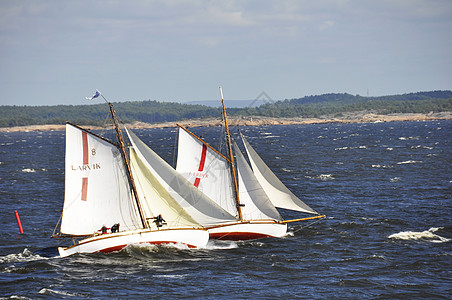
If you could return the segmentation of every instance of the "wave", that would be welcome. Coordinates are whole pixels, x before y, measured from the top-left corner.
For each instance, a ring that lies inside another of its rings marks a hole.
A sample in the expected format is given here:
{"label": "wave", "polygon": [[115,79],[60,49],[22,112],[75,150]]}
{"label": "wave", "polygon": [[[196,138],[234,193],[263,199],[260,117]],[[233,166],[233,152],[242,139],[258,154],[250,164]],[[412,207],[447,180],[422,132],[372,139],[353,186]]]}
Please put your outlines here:
{"label": "wave", "polygon": [[422,163],[422,161],[408,160],[409,161],[404,161],[396,163],[400,165],[401,164],[411,164],[418,163]]}
{"label": "wave", "polygon": [[206,246],[205,245],[205,249],[210,250],[214,250],[233,249],[238,248],[238,246],[236,242],[227,240],[221,241],[223,240],[209,240]]}
{"label": "wave", "polygon": [[385,165],[375,164],[377,165],[372,165],[372,168],[391,168],[393,167],[389,165]]}
{"label": "wave", "polygon": [[441,228],[437,228],[435,227],[422,232],[406,231],[400,232],[391,235],[387,237],[391,239],[412,240],[423,240],[434,243],[442,243],[450,241],[452,239],[445,238],[433,233],[439,230]]}
{"label": "wave", "polygon": [[42,260],[48,259],[48,258],[38,255],[25,248],[22,253],[17,253],[9,254],[4,256],[0,256],[0,263],[23,262]]}
{"label": "wave", "polygon": [[356,149],[367,149],[367,146],[363,145],[359,145],[361,146],[353,147],[349,147],[345,146],[343,147],[335,148],[336,152],[338,150],[344,150],[351,149],[349,150]]}
{"label": "wave", "polygon": [[72,293],[64,291],[60,291],[52,289],[46,288],[42,288],[38,293],[42,295],[51,295],[60,297],[61,296],[62,298],[71,297],[86,297],[89,295],[85,295],[81,293]]}
{"label": "wave", "polygon": [[313,176],[305,176],[306,178],[315,179],[319,179],[323,181],[329,180],[333,180],[335,179],[333,175],[331,174],[319,174],[321,175]]}
{"label": "wave", "polygon": [[333,175],[331,174],[320,174],[318,177],[319,179],[324,180],[330,180],[335,179]]}
{"label": "wave", "polygon": [[419,149],[421,148],[431,150],[435,149],[433,147],[418,145],[414,146],[411,146],[411,149]]}
{"label": "wave", "polygon": [[[29,168],[26,168],[22,169],[22,172],[27,173],[34,173],[38,170],[34,169]],[[44,168],[40,169],[39,170],[40,171],[44,171],[44,172],[48,170]]]}

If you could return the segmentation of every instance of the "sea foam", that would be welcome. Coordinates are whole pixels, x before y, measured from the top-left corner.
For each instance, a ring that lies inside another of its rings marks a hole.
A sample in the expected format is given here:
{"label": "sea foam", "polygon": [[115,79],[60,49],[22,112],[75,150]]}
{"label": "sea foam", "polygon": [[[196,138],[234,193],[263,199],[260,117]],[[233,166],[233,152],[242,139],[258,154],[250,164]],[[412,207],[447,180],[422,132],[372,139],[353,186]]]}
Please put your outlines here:
{"label": "sea foam", "polygon": [[392,239],[411,240],[423,240],[434,243],[441,243],[450,241],[450,239],[445,238],[433,233],[439,230],[441,228],[437,228],[435,227],[428,230],[420,232],[410,231],[405,231],[393,234],[388,237],[388,238]]}

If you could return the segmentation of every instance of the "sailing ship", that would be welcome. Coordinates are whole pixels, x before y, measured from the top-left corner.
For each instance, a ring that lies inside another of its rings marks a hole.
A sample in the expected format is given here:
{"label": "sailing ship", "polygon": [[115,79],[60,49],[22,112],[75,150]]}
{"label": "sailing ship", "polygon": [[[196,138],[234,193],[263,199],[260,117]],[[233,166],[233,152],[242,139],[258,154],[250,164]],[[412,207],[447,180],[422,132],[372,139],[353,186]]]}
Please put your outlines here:
{"label": "sailing ship", "polygon": [[[109,106],[116,134],[116,143],[83,128],[68,122],[66,126],[65,189],[64,203],[59,233],[54,232],[52,237],[59,238],[68,237],[73,239],[73,246],[57,248],[61,257],[79,253],[111,252],[118,251],[131,244],[180,244],[190,248],[205,247],[209,238],[208,232],[181,207],[166,191],[161,182],[151,174],[133,147],[126,149],[113,106],[104,98]],[[112,226],[110,232],[107,231],[107,226]],[[101,226],[104,230],[99,233]]]}
{"label": "sailing ship", "polygon": [[[287,234],[287,223],[298,221],[316,219],[326,217],[319,214],[294,195],[276,176],[259,156],[241,133],[240,135],[250,162],[250,166],[235,141],[231,140],[223,96],[222,88],[220,87],[227,152],[225,156],[184,127],[179,125],[178,150],[176,170],[195,186],[235,218],[234,222],[230,222],[219,225],[202,224],[208,228],[210,238],[230,240],[247,240],[268,237],[281,237]],[[316,216],[289,220],[283,220],[276,207],[315,215]],[[233,160],[235,152],[236,162]]]}

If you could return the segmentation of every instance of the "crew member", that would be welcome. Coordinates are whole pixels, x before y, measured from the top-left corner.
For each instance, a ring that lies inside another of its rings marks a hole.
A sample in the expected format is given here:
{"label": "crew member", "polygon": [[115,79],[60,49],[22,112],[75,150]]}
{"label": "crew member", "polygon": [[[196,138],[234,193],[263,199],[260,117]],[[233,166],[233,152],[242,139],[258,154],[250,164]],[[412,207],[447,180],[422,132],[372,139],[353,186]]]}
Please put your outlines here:
{"label": "crew member", "polygon": [[107,228],[105,224],[104,224],[100,230],[98,231],[101,231],[101,234],[106,234],[107,232],[110,228]]}
{"label": "crew member", "polygon": [[111,228],[111,233],[119,232],[119,229],[120,223],[118,223],[114,224]]}
{"label": "crew member", "polygon": [[154,217],[154,224],[155,222],[158,228],[159,228],[163,226],[163,222],[166,222],[163,218],[161,214],[160,214],[156,217]]}

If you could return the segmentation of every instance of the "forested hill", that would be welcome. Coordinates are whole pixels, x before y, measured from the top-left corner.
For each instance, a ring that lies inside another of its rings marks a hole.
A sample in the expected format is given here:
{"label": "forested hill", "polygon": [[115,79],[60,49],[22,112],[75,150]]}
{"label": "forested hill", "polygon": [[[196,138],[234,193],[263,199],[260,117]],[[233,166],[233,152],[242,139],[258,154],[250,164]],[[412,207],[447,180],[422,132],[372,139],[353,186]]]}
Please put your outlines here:
{"label": "forested hill", "polygon": [[[431,91],[389,96],[373,97],[366,97],[344,93],[327,94],[266,103],[258,107],[234,108],[227,109],[230,115],[285,117],[318,117],[324,115],[333,115],[340,116],[343,112],[370,111],[382,114],[397,113],[422,113],[452,111],[452,91]],[[108,116],[108,105],[102,104],[87,105],[27,106],[0,106],[0,127],[51,124],[63,124],[67,121],[83,125],[102,125]],[[148,123],[174,122],[186,119],[209,117],[219,117],[221,113],[220,108],[209,107],[202,105],[193,105],[170,102],[140,101],[114,103],[115,109],[123,122],[127,123],[135,121],[140,121]]]}
{"label": "forested hill", "polygon": [[307,117],[318,117],[324,115],[339,115],[346,112],[367,111],[371,111],[382,114],[401,113],[422,113],[452,111],[452,91],[433,91],[429,92],[421,92],[397,95],[374,97],[367,97],[342,93],[334,93],[315,96],[307,96],[302,98],[287,100],[264,104],[257,108],[255,114],[260,115],[278,117],[294,117],[298,116]]}
{"label": "forested hill", "polygon": [[309,104],[329,102],[334,103],[346,104],[362,102],[379,101],[415,101],[437,99],[447,99],[452,98],[452,91],[432,91],[430,92],[421,92],[398,95],[387,96],[373,97],[367,97],[356,95],[356,96],[349,94],[345,93],[339,94],[328,94],[312,96],[308,96],[301,98],[289,100],[289,103],[294,104]]}

